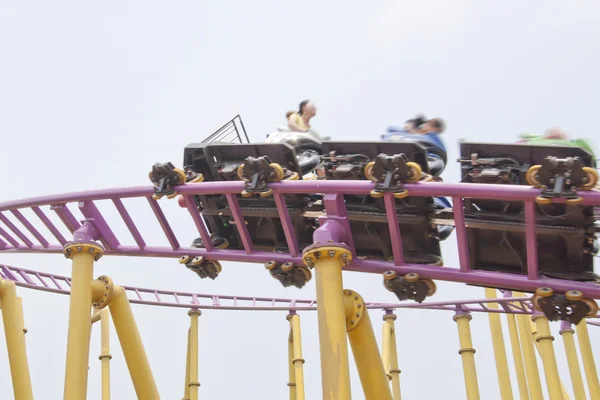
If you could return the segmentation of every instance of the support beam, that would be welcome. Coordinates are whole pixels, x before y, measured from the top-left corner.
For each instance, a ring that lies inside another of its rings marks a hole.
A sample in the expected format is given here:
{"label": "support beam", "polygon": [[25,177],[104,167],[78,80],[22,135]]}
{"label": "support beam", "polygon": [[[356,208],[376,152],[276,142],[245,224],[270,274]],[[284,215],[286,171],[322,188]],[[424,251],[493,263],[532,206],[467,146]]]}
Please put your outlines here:
{"label": "support beam", "polygon": [[[307,266],[315,268],[316,282],[317,313],[319,324],[319,336],[323,400],[351,400],[351,394],[348,347],[347,341],[342,280],[342,266],[351,261],[352,256],[348,247],[341,243],[336,243],[335,239],[342,240],[344,232],[340,224],[328,219],[314,234],[316,244],[308,247],[303,253],[303,258]],[[319,242],[328,244],[322,246]]]}
{"label": "support beam", "polygon": [[[288,369],[289,371],[288,378],[289,398],[291,400],[296,400],[296,386],[295,369],[293,364],[294,356],[294,350],[293,341],[290,336],[288,339]],[[291,331],[290,334],[291,337]]]}
{"label": "support beam", "polygon": [[364,299],[357,293],[351,290],[344,290],[344,298],[346,322],[346,328],[348,333],[348,337],[352,350],[365,397],[365,400],[392,400],[392,396],[388,379],[385,372],[381,355],[378,347],[368,311],[365,306]]}
{"label": "support beam", "polygon": [[190,400],[198,400],[198,391],[200,385],[198,375],[198,337],[199,333],[198,324],[198,318],[201,314],[201,310],[193,309],[188,312],[188,314],[191,318],[190,335],[189,347],[190,355],[189,373],[190,373],[188,385],[190,388]]}
{"label": "support beam", "polygon": [[397,317],[392,310],[386,310],[386,313],[383,317],[384,322],[383,326],[382,351],[383,355],[382,355],[385,373],[391,382],[393,400],[401,400],[400,381],[400,375],[401,371],[398,367],[398,361],[396,339],[395,321]]}
{"label": "support beam", "polygon": [[102,394],[102,400],[110,400],[110,361],[112,357],[110,353],[109,330],[109,319],[108,310],[105,309],[100,311],[101,335],[101,353],[99,357],[101,364]]}
{"label": "support beam", "polygon": [[[509,372],[505,346],[502,329],[502,326],[499,314],[488,313],[488,315],[496,365],[497,374],[499,385],[500,394],[502,400],[513,400],[513,395]],[[487,299],[493,299],[497,298],[497,293],[496,289],[489,288],[485,288],[485,294]],[[498,309],[498,303],[488,303],[487,306],[492,309]]]}
{"label": "support beam", "polygon": [[[543,393],[539,373],[530,323],[530,319],[529,315],[516,315],[519,332],[519,336],[525,364],[525,369],[529,391],[529,395],[532,400],[543,399]],[[523,293],[515,293],[513,297],[523,297]]]}
{"label": "support beam", "polygon": [[120,286],[114,286],[111,296],[108,299],[108,304],[113,321],[133,383],[138,398],[143,399],[160,399],[156,385],[138,329],[124,288]]}
{"label": "support beam", "polygon": [[561,321],[561,329],[559,332],[563,339],[571,381],[572,383],[575,400],[586,400],[585,388],[584,385],[574,340],[574,331],[571,326],[571,323],[567,321]]}
{"label": "support beam", "polygon": [[17,297],[15,283],[11,281],[0,279],[0,302],[2,306],[2,320],[4,327],[5,337],[9,360],[14,396],[15,400],[33,400],[33,395],[26,350],[25,334],[23,328],[23,323],[22,304]]}
{"label": "support beam", "polygon": [[290,333],[288,339],[288,347],[291,357],[289,361],[290,375],[290,382],[293,386],[290,385],[290,399],[297,400],[305,400],[305,394],[303,368],[304,361],[302,354],[300,323],[300,318],[296,313],[290,314],[286,317],[290,324]]}
{"label": "support beam", "polygon": [[24,312],[22,298],[20,297],[17,298],[19,304],[21,321],[22,329],[24,334],[26,334],[28,331],[24,323]]}
{"label": "support beam", "polygon": [[[529,400],[529,394],[522,353],[517,327],[516,316],[507,312],[506,317],[510,338],[512,352],[519,392],[519,396],[520,400]],[[512,297],[512,292],[504,292],[503,297]]]}
{"label": "support beam", "polygon": [[596,367],[585,317],[584,317],[576,327],[576,332],[577,336],[587,383],[591,399],[600,399],[600,384],[598,379],[598,375]]}
{"label": "support beam", "polygon": [[190,400],[190,388],[189,384],[190,380],[190,328],[188,328],[187,335],[186,359],[186,368],[185,379],[184,392],[184,396],[181,400]]}
{"label": "support beam", "polygon": [[554,350],[553,343],[554,338],[551,334],[549,323],[546,317],[541,313],[535,313],[530,319],[536,324],[537,334],[534,339],[539,345],[538,349],[543,363],[547,387],[550,398],[550,400],[563,400],[563,393]]}
{"label": "support beam", "polygon": [[[103,252],[101,247],[89,241],[84,242],[74,241],[67,244],[64,249],[66,257],[72,259],[71,292],[70,297],[69,320],[66,365],[64,393],[64,400],[81,400],[86,398],[87,390],[91,325],[92,287],[94,262],[100,258]],[[75,241],[80,236],[86,239],[96,239],[94,227],[87,221],[75,234]]]}
{"label": "support beam", "polygon": [[479,400],[480,396],[478,384],[474,357],[475,351],[472,344],[470,325],[471,315],[466,312],[459,311],[453,318],[457,324],[458,328],[460,347],[459,353],[461,356],[466,389],[467,399],[470,400]]}

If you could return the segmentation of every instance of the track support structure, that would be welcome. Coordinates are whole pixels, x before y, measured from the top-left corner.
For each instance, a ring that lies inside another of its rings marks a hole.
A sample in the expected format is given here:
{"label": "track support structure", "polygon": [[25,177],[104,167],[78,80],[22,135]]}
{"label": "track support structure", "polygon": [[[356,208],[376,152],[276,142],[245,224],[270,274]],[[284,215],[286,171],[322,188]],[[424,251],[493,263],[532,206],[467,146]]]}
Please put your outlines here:
{"label": "track support structure", "polygon": [[345,233],[341,224],[333,220],[327,220],[315,233],[315,244],[306,248],[303,253],[303,259],[308,268],[315,268],[316,282],[317,312],[319,324],[319,337],[323,400],[351,400],[351,394],[348,346],[347,342],[342,275],[342,267],[349,264],[353,258],[348,246],[342,243],[345,237]]}
{"label": "track support structure", "polygon": [[585,318],[576,325],[576,332],[581,353],[581,356],[584,368],[586,379],[590,394],[590,399],[600,399],[600,385],[596,366],[590,340],[586,319]]}
{"label": "track support structure", "polygon": [[574,394],[575,400],[586,400],[585,390],[574,339],[574,330],[573,330],[570,322],[566,321],[561,321],[561,328],[559,332],[563,339],[563,343],[565,350],[571,380]]}
{"label": "track support structure", "polygon": [[33,393],[26,350],[25,333],[23,317],[22,301],[17,297],[16,286],[12,281],[0,279],[0,300],[2,311],[2,318],[9,360],[14,396],[15,400],[33,400]]}
{"label": "track support structure", "polygon": [[302,349],[300,325],[300,317],[293,311],[285,317],[289,322],[290,328],[288,338],[288,357],[289,379],[288,386],[289,388],[290,400],[304,400],[305,398],[304,378],[303,365],[305,361],[302,356]]}
{"label": "track support structure", "polygon": [[384,368],[386,374],[391,383],[393,400],[401,400],[400,381],[400,375],[401,371],[398,366],[395,321],[397,317],[392,310],[387,309],[383,318],[382,349],[382,356]]}
{"label": "track support structure", "polygon": [[453,318],[456,323],[457,323],[458,329],[460,348],[458,352],[461,356],[466,389],[467,399],[470,400],[479,400],[480,396],[478,383],[474,356],[475,352],[472,343],[470,327],[470,321],[472,317],[469,312],[458,311]]}
{"label": "track support structure", "polygon": [[100,259],[103,253],[103,248],[93,242],[99,238],[99,233],[91,222],[87,221],[74,233],[74,240],[64,246],[65,257],[72,260],[71,289],[65,378],[64,391],[64,400],[81,400],[86,398],[88,377],[89,351],[91,328],[92,287],[94,262]]}
{"label": "track support structure", "polygon": [[381,356],[370,319],[368,311],[365,306],[364,300],[357,292],[350,290],[344,290],[344,301],[347,333],[366,400],[392,400],[392,395]]}

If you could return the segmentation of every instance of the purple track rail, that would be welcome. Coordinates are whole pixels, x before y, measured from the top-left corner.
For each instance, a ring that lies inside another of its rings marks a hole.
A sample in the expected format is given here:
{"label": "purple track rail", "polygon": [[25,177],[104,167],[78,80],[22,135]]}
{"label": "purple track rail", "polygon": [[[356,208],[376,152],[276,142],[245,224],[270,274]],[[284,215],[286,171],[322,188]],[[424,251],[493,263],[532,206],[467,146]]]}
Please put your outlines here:
{"label": "purple track rail", "polygon": [[[325,218],[333,219],[344,224],[347,220],[342,194],[368,194],[375,184],[368,181],[287,181],[268,185],[273,189],[291,253],[277,253],[254,251],[251,239],[243,221],[243,214],[234,195],[244,190],[243,182],[204,182],[178,187],[178,191],[188,197],[197,194],[226,194],[244,246],[244,250],[221,250],[210,247],[203,249],[182,247],[161,207],[170,201],[165,199],[160,203],[152,199],[152,186],[100,190],[49,196],[0,203],[0,221],[6,229],[0,226],[0,251],[13,252],[62,253],[65,238],[40,207],[50,206],[66,229],[72,233],[82,225],[69,209],[68,204],[76,203],[83,218],[93,222],[100,233],[106,255],[136,256],[177,258],[183,255],[202,256],[208,259],[239,262],[263,263],[272,260],[302,265],[302,260],[285,206],[285,198],[280,194],[324,193]],[[560,293],[573,289],[581,290],[588,297],[600,299],[600,284],[543,278],[538,275],[538,259],[535,230],[534,200],[541,190],[525,186],[427,182],[405,185],[411,196],[451,196],[455,205],[461,204],[464,198],[490,199],[525,202],[526,237],[527,243],[527,275],[471,270],[469,266],[469,256],[464,217],[461,211],[454,214],[459,254],[459,268],[443,267],[405,263],[401,251],[401,233],[396,224],[390,224],[390,235],[395,245],[393,262],[356,259],[346,270],[370,273],[382,273],[387,270],[394,270],[400,274],[417,271],[424,278],[532,292],[538,287],[547,286]],[[145,198],[170,246],[156,246],[148,243],[121,200],[131,198]],[[123,245],[96,205],[99,200],[111,200],[136,244]],[[52,234],[53,238],[44,237],[22,214],[24,209],[31,209]],[[192,221],[205,243],[210,243],[203,220],[194,207],[187,207]],[[584,205],[600,206],[600,191],[580,192]],[[20,228],[6,217],[10,212],[24,228]],[[28,230],[35,242],[23,232]],[[391,193],[385,206],[391,205]],[[396,215],[393,211],[388,210],[388,215]],[[353,248],[350,238],[348,245]]]}
{"label": "purple track rail", "polygon": [[[166,307],[222,310],[257,311],[317,311],[316,300],[291,299],[204,294],[161,290],[124,286],[130,302],[135,304]],[[365,303],[368,309],[391,310],[396,309],[414,309],[492,313],[529,314],[533,313],[530,297],[510,297],[510,292],[504,292],[506,297],[495,299],[482,299],[423,303],[419,304],[411,302],[390,304],[386,303]],[[0,277],[13,281],[17,286],[47,292],[68,295],[70,291],[70,278],[62,276],[4,265],[0,265]],[[491,308],[490,303],[500,304],[498,308]],[[599,314],[594,318],[600,318]]]}

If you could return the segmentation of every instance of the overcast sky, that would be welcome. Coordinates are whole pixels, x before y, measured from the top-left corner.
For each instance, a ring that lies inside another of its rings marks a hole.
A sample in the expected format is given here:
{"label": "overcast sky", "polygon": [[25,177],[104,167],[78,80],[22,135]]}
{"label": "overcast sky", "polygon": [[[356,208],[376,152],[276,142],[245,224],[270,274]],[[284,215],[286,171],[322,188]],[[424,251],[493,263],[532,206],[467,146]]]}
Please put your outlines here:
{"label": "overcast sky", "polygon": [[[457,140],[512,142],[520,132],[539,132],[557,124],[576,136],[593,138],[600,91],[599,2],[517,1],[303,1],[124,1],[92,2],[57,0],[53,1],[0,2],[0,159],[5,175],[0,201],[80,190],[147,185],[147,173],[154,162],[170,160],[180,165],[185,144],[203,139],[236,114],[241,114],[251,139],[262,140],[303,98],[313,98],[319,110],[313,125],[320,133],[344,140],[376,140],[390,124],[399,124],[417,112],[446,119],[450,163],[444,175],[446,181],[458,181]],[[284,312],[205,311],[200,319],[200,397],[204,399],[287,399],[287,323]],[[403,399],[465,399],[456,325],[450,313],[439,311],[401,311],[396,324]],[[198,279],[173,259],[104,257],[96,266],[95,275],[107,274],[120,284],[206,293],[314,298],[314,280],[303,290],[282,288],[260,265],[225,263],[222,275],[215,281]],[[18,289],[24,303],[28,354],[36,399],[62,399],[68,316],[68,297]],[[177,399],[183,396],[186,335],[189,319],[185,310],[133,306],[162,399]],[[482,400],[499,399],[487,316],[478,313],[471,321]],[[321,398],[316,313],[301,313],[307,399]],[[61,256],[0,254],[1,263],[70,275],[70,263]],[[394,302],[394,295],[384,290],[380,275],[345,273],[344,287],[358,291],[369,301]],[[136,398],[116,336],[111,337],[113,400]],[[188,213],[164,199],[161,204],[172,221],[181,243],[188,244],[196,235]],[[146,203],[133,203],[132,213],[150,245],[165,241]],[[88,399],[100,399],[99,331],[94,327],[91,345]],[[435,300],[483,298],[483,289],[439,282]],[[0,399],[13,399],[5,343],[0,339]],[[564,384],[571,391],[564,353],[555,322],[555,347]],[[447,267],[458,266],[454,234],[443,248]],[[353,399],[363,399],[359,379],[352,365]],[[370,312],[379,342],[381,334],[381,311]],[[593,342],[600,343],[600,328],[590,327]],[[123,224],[114,229],[132,244]],[[517,396],[514,372],[511,379]]]}

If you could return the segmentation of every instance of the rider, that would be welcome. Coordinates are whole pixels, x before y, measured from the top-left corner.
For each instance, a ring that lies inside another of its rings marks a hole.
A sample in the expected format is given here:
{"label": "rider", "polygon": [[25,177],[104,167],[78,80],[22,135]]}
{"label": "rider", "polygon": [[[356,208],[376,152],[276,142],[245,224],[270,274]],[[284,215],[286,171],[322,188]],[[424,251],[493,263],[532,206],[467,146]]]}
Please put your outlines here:
{"label": "rider", "polygon": [[431,175],[437,178],[444,171],[447,160],[446,148],[439,135],[445,131],[445,124],[443,120],[439,118],[435,118],[428,120],[422,115],[419,115],[414,118],[407,120],[402,128],[391,126],[387,128],[387,133],[381,136],[383,141],[405,141],[416,142],[424,146],[427,150],[429,167]]}
{"label": "rider", "polygon": [[543,136],[531,133],[526,133],[519,135],[521,139],[516,143],[525,143],[545,145],[554,145],[574,147],[579,147],[587,151],[595,158],[594,152],[589,143],[584,139],[569,139],[569,135],[561,129],[556,127],[555,128],[551,128],[546,131]]}
{"label": "rider", "polygon": [[317,109],[312,101],[308,100],[304,100],[299,104],[299,108],[297,112],[288,112],[286,115],[289,127],[291,131],[302,132],[307,132],[311,129],[310,121],[316,114]]}

